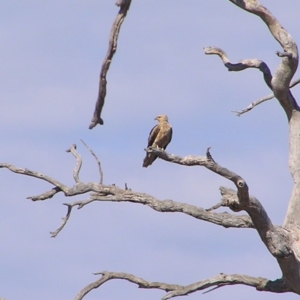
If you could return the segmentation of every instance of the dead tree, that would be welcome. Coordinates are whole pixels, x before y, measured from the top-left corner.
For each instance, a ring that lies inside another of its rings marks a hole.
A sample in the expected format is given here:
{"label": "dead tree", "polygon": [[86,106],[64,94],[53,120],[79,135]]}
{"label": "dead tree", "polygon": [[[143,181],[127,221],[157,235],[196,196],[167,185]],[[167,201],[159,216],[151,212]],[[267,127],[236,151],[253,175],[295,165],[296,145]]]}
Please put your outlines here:
{"label": "dead tree", "polygon": [[[86,294],[110,280],[115,279],[123,279],[136,284],[141,288],[148,289],[159,289],[167,291],[163,299],[168,299],[193,293],[197,291],[218,288],[223,286],[240,284],[253,287],[260,291],[279,293],[291,292],[300,295],[300,247],[299,243],[300,225],[300,141],[299,137],[300,119],[300,109],[290,90],[299,80],[291,82],[298,65],[298,50],[296,44],[288,33],[271,13],[256,0],[229,0],[234,4],[246,11],[259,17],[268,27],[272,35],[282,47],[282,51],[276,53],[282,59],[273,76],[266,62],[256,59],[246,59],[233,64],[222,49],[215,47],[204,48],[205,54],[218,55],[222,60],[226,68],[230,71],[240,71],[250,68],[258,68],[263,74],[264,79],[272,94],[255,102],[237,114],[240,115],[249,111],[257,105],[273,97],[277,98],[287,117],[290,137],[289,164],[290,172],[294,181],[294,186],[284,222],[281,227],[273,224],[266,211],[258,199],[249,194],[249,188],[242,176],[218,164],[208,148],[204,156],[188,156],[182,157],[154,148],[149,148],[145,151],[155,153],[162,160],[185,166],[202,166],[234,183],[236,190],[220,186],[221,202],[208,209],[169,200],[159,200],[148,194],[133,191],[125,185],[125,189],[112,185],[104,185],[101,165],[95,154],[90,150],[95,157],[99,167],[100,178],[99,182],[85,183],[80,180],[79,175],[82,163],[82,159],[73,144],[68,151],[75,156],[77,163],[73,173],[75,185],[70,187],[46,175],[26,169],[19,168],[7,163],[1,163],[0,168],[6,168],[12,172],[43,180],[51,184],[54,188],[39,195],[27,197],[33,201],[42,201],[50,199],[61,192],[67,197],[90,193],[86,200],[66,203],[67,212],[60,227],[51,233],[52,237],[57,236],[67,223],[74,207],[81,208],[93,202],[99,201],[118,202],[129,202],[146,205],[159,212],[174,212],[183,213],[197,219],[207,221],[226,228],[250,228],[257,231],[262,241],[270,253],[276,260],[282,272],[281,278],[275,280],[238,274],[220,274],[214,277],[185,286],[160,282],[150,282],[131,274],[110,272],[104,272],[94,273],[102,277],[81,290],[75,298],[76,300],[83,299]],[[234,212],[245,211],[248,215],[237,215],[229,213],[219,213],[214,210],[222,206],[227,207]],[[102,122],[99,113],[92,126]],[[129,8],[130,1],[120,1],[124,4]],[[104,101],[102,96],[102,102],[101,111]]]}

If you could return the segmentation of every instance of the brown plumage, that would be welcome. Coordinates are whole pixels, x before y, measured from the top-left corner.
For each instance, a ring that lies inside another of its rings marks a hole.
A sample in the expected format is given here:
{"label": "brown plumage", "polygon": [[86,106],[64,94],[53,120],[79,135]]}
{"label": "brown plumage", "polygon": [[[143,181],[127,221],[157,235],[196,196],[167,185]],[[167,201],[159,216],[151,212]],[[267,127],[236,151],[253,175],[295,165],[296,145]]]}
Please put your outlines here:
{"label": "brown plumage", "polygon": [[[164,149],[166,149],[167,145],[171,142],[172,136],[172,128],[171,124],[168,123],[168,117],[165,115],[160,115],[155,118],[158,122],[158,124],[152,128],[148,138],[148,143],[147,148],[153,146],[151,147],[156,147]],[[143,163],[143,167],[147,167],[153,163],[156,159],[157,157],[158,156],[152,153],[147,153],[145,158],[144,159]]]}

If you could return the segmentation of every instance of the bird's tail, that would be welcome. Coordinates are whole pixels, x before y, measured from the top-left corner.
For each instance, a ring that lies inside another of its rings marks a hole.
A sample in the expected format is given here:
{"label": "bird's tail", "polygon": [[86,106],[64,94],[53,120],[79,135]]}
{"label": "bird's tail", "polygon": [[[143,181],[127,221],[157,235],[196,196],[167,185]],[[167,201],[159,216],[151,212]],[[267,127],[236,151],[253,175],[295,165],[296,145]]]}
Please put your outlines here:
{"label": "bird's tail", "polygon": [[144,159],[143,163],[143,167],[145,167],[145,168],[151,165],[157,158],[157,156],[151,153],[148,153]]}

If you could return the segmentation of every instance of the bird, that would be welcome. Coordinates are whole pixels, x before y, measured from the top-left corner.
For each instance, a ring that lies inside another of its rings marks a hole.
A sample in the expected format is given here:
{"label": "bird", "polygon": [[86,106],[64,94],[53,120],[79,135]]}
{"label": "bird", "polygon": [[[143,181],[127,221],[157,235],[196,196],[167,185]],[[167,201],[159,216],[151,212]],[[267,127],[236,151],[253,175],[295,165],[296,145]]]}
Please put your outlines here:
{"label": "bird", "polygon": [[[171,124],[169,124],[167,115],[160,115],[153,119],[158,121],[158,124],[152,128],[149,135],[147,148],[151,147],[155,147],[160,148],[165,150],[168,145],[171,141],[172,137],[172,128]],[[143,166],[145,168],[149,166],[155,161],[158,156],[153,153],[147,153],[145,159],[144,157]]]}

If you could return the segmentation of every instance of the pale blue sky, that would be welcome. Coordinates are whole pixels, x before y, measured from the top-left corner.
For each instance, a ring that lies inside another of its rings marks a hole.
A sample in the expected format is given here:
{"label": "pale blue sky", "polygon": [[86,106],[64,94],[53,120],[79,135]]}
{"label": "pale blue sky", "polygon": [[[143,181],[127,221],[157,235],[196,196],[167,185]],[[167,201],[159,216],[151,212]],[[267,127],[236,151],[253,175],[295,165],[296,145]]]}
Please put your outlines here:
{"label": "pale blue sky", "polygon": [[[134,1],[121,30],[118,49],[108,74],[108,92],[102,116],[106,124],[88,131],[97,95],[99,72],[107,47],[110,28],[118,10],[113,1],[35,1],[0,0],[1,112],[1,161],[42,172],[69,185],[73,185],[72,172],[76,160],[64,151],[76,142],[84,161],[81,177],[82,181],[98,181],[99,177],[94,159],[80,142],[81,138],[95,151],[103,165],[105,183],[123,186],[125,182],[135,191],[146,192],[160,199],[170,199],[208,208],[220,201],[219,185],[233,186],[230,182],[202,168],[187,168],[158,160],[148,169],[141,168],[149,131],[155,125],[154,116],[167,113],[174,129],[173,140],[167,149],[172,153],[183,155],[195,154],[204,155],[208,145],[215,160],[245,178],[250,186],[250,192],[262,202],[274,223],[282,224],[291,190],[292,182],[288,169],[288,129],[285,114],[276,100],[270,101],[239,118],[230,111],[245,108],[253,101],[270,93],[259,71],[252,70],[236,73],[228,72],[218,57],[204,55],[202,48],[206,46],[222,47],[233,61],[248,58],[263,59],[274,72],[280,60],[274,53],[281,49],[260,19],[239,9],[228,1]],[[147,280],[186,284],[202,280],[220,273],[238,273],[275,279],[281,276],[280,269],[263,244],[254,230],[226,229],[179,214],[165,214],[156,212],[147,207],[126,203],[93,203],[78,211],[74,211],[66,227],[54,240],[49,233],[58,227],[66,211],[62,203],[74,201],[60,194],[48,201],[33,203],[25,197],[39,194],[51,188],[49,184],[1,170],[0,257],[0,296],[7,300],[72,299],[87,284],[98,279],[91,273],[106,270],[132,273]],[[160,299],[164,292],[138,289],[136,285],[120,281],[112,281],[86,295],[85,300],[107,299],[111,300]],[[261,293],[244,286],[230,286],[203,295],[199,292],[189,296],[188,300],[244,299],[291,300],[298,299],[297,295]],[[300,42],[298,0],[269,0],[261,2],[272,11],[297,42]],[[300,87],[293,88],[293,94],[300,101]],[[75,199],[87,199],[84,195]],[[294,79],[300,77],[299,70]]]}

